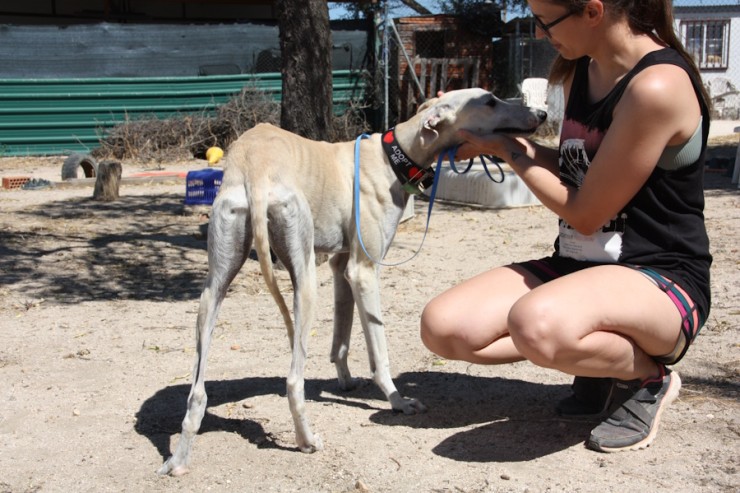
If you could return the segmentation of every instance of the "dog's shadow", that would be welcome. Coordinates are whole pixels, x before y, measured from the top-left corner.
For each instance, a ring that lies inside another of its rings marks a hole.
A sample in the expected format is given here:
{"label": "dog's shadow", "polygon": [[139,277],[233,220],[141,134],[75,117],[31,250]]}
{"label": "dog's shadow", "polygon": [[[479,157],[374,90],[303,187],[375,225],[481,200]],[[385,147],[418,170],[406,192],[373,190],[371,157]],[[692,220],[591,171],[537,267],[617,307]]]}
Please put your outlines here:
{"label": "dog's shadow", "polygon": [[[402,373],[394,381],[403,395],[421,400],[430,409],[424,414],[406,415],[392,411],[379,389],[371,381],[361,380],[357,388],[348,392],[341,391],[335,379],[307,379],[305,385],[306,401],[327,402],[376,411],[368,417],[373,422],[387,426],[400,426],[419,429],[448,429],[467,428],[451,435],[433,448],[434,453],[454,460],[474,462],[499,462],[524,461],[548,455],[582,442],[594,422],[586,420],[563,420],[554,413],[554,403],[568,394],[568,385],[546,385],[522,381],[432,371]],[[190,384],[168,386],[145,400],[137,414],[136,431],[150,440],[165,460],[170,454],[170,437],[179,433],[184,416]],[[235,380],[207,381],[208,406],[213,407],[262,395],[274,394],[285,398],[285,412],[289,414],[284,377],[253,377]],[[227,418],[206,412],[198,434],[220,431],[235,432],[259,448],[277,448],[294,451],[299,449],[282,445],[257,421],[241,418]]]}
{"label": "dog's shadow", "polygon": [[[191,384],[180,384],[166,387],[145,400],[136,415],[135,430],[140,434],[147,437],[164,459],[170,456],[170,438],[181,431],[181,425],[186,411],[187,401]],[[205,385],[209,408],[232,402],[237,402],[260,395],[277,394],[285,397],[285,379],[276,377],[265,378],[254,377],[235,380],[213,381],[206,381]],[[224,431],[238,434],[259,447],[267,447],[284,448],[271,439],[271,435],[267,433],[259,422],[247,419],[227,418],[210,413],[207,409],[202,421],[199,434],[215,431]]]}

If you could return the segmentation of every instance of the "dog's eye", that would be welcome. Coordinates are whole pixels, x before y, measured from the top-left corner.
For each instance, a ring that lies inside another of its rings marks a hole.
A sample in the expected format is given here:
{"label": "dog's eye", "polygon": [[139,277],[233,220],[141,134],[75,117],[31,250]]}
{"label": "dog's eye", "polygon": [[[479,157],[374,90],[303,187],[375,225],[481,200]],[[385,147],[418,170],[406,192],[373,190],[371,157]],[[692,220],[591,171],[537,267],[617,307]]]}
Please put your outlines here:
{"label": "dog's eye", "polygon": [[493,97],[491,97],[486,103],[486,105],[491,107],[495,107],[497,103],[496,104],[496,99]]}

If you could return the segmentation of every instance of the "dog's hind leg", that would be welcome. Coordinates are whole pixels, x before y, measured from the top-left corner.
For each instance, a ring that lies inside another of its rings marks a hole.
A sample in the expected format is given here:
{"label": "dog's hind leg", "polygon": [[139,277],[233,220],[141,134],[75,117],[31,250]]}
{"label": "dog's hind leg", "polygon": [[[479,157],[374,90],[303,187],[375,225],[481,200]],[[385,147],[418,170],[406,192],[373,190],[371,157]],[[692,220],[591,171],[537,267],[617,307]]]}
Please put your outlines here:
{"label": "dog's hind leg", "polygon": [[351,287],[345,276],[346,267],[349,259],[349,253],[340,253],[331,258],[330,263],[333,272],[334,294],[334,326],[333,339],[330,357],[331,362],[335,364],[340,387],[344,390],[351,390],[357,386],[352,378],[347,361],[353,320],[354,306],[354,298]]}
{"label": "dog's hind leg", "polygon": [[314,246],[313,221],[308,204],[298,196],[288,193],[286,197],[282,197],[279,203],[271,205],[268,213],[270,228],[270,244],[278,257],[289,272],[294,290],[293,311],[294,328],[291,365],[287,380],[287,395],[296,433],[296,442],[301,452],[310,453],[323,449],[323,445],[320,437],[312,432],[306,413],[304,382],[304,374],[308,351],[308,336],[314,321],[317,285]]}
{"label": "dog's hind leg", "polygon": [[414,414],[426,411],[426,406],[416,399],[403,397],[397,390],[391,377],[387,343],[381,313],[378,273],[371,260],[366,257],[358,261],[350,260],[347,271],[348,279],[353,291],[367,344],[367,348],[374,380],[389,400],[393,409],[408,414]]}
{"label": "dog's hind leg", "polygon": [[182,432],[174,454],[163,464],[157,473],[178,476],[187,472],[193,443],[199,429],[206,409],[207,399],[204,383],[208,351],[217,316],[228,287],[246,260],[252,240],[251,228],[244,188],[236,190],[221,194],[214,203],[212,217],[209,225],[208,246],[209,268],[203,291],[201,295],[196,328],[196,357],[193,372],[193,381],[188,398],[186,415],[182,423]]}

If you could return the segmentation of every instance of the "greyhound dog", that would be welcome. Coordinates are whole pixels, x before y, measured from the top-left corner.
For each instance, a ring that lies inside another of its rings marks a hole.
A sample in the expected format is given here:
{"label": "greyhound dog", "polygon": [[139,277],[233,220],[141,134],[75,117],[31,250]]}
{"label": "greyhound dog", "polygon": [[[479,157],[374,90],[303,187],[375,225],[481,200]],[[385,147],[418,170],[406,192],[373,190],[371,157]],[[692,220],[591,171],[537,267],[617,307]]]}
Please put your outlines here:
{"label": "greyhound dog", "polygon": [[[262,274],[286,324],[293,355],[287,382],[287,395],[300,451],[309,453],[322,449],[321,438],[312,432],[306,415],[304,395],[304,371],[307,355],[307,340],[314,317],[316,297],[316,253],[330,254],[334,283],[334,331],[330,358],[336,368],[341,389],[354,388],[347,360],[355,304],[364,330],[373,378],[394,409],[410,415],[427,409],[418,400],[401,396],[392,381],[380,304],[378,269],[373,259],[383,258],[391,244],[410,194],[422,184],[429,184],[433,157],[451,146],[461,144],[457,131],[463,128],[483,135],[494,132],[532,133],[547,117],[544,112],[501,101],[484,89],[465,89],[448,92],[423,104],[412,118],[383,134],[373,134],[359,144],[359,176],[354,176],[354,142],[332,143],[311,141],[268,124],[260,124],[246,132],[228,148],[222,185],[214,201],[208,235],[208,271],[200,301],[196,332],[197,353],[181,436],[175,452],[159,470],[160,474],[180,475],[187,472],[193,441],[205,412],[207,399],[204,384],[207,355],[218,312],[229,286],[245,262],[253,242]],[[270,248],[288,270],[294,290],[293,319],[278,288],[271,259]],[[360,226],[364,249],[358,240],[353,199],[353,180],[360,179]]]}

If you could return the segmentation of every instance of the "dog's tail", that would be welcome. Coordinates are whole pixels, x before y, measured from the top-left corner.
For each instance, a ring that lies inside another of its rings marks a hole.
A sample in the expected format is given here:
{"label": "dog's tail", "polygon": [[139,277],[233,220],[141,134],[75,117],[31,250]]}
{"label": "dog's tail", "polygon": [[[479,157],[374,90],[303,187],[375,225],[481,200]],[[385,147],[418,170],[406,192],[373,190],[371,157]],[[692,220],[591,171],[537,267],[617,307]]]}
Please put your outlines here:
{"label": "dog's tail", "polygon": [[252,198],[250,207],[252,227],[254,239],[254,246],[265,282],[270,292],[278,306],[284,320],[286,326],[291,347],[293,346],[294,332],[293,322],[285,300],[280,291],[275,276],[270,251],[268,227],[268,206],[265,195],[258,192],[252,193],[256,188],[257,190],[261,187],[254,187],[251,192],[247,185],[247,196]]}

